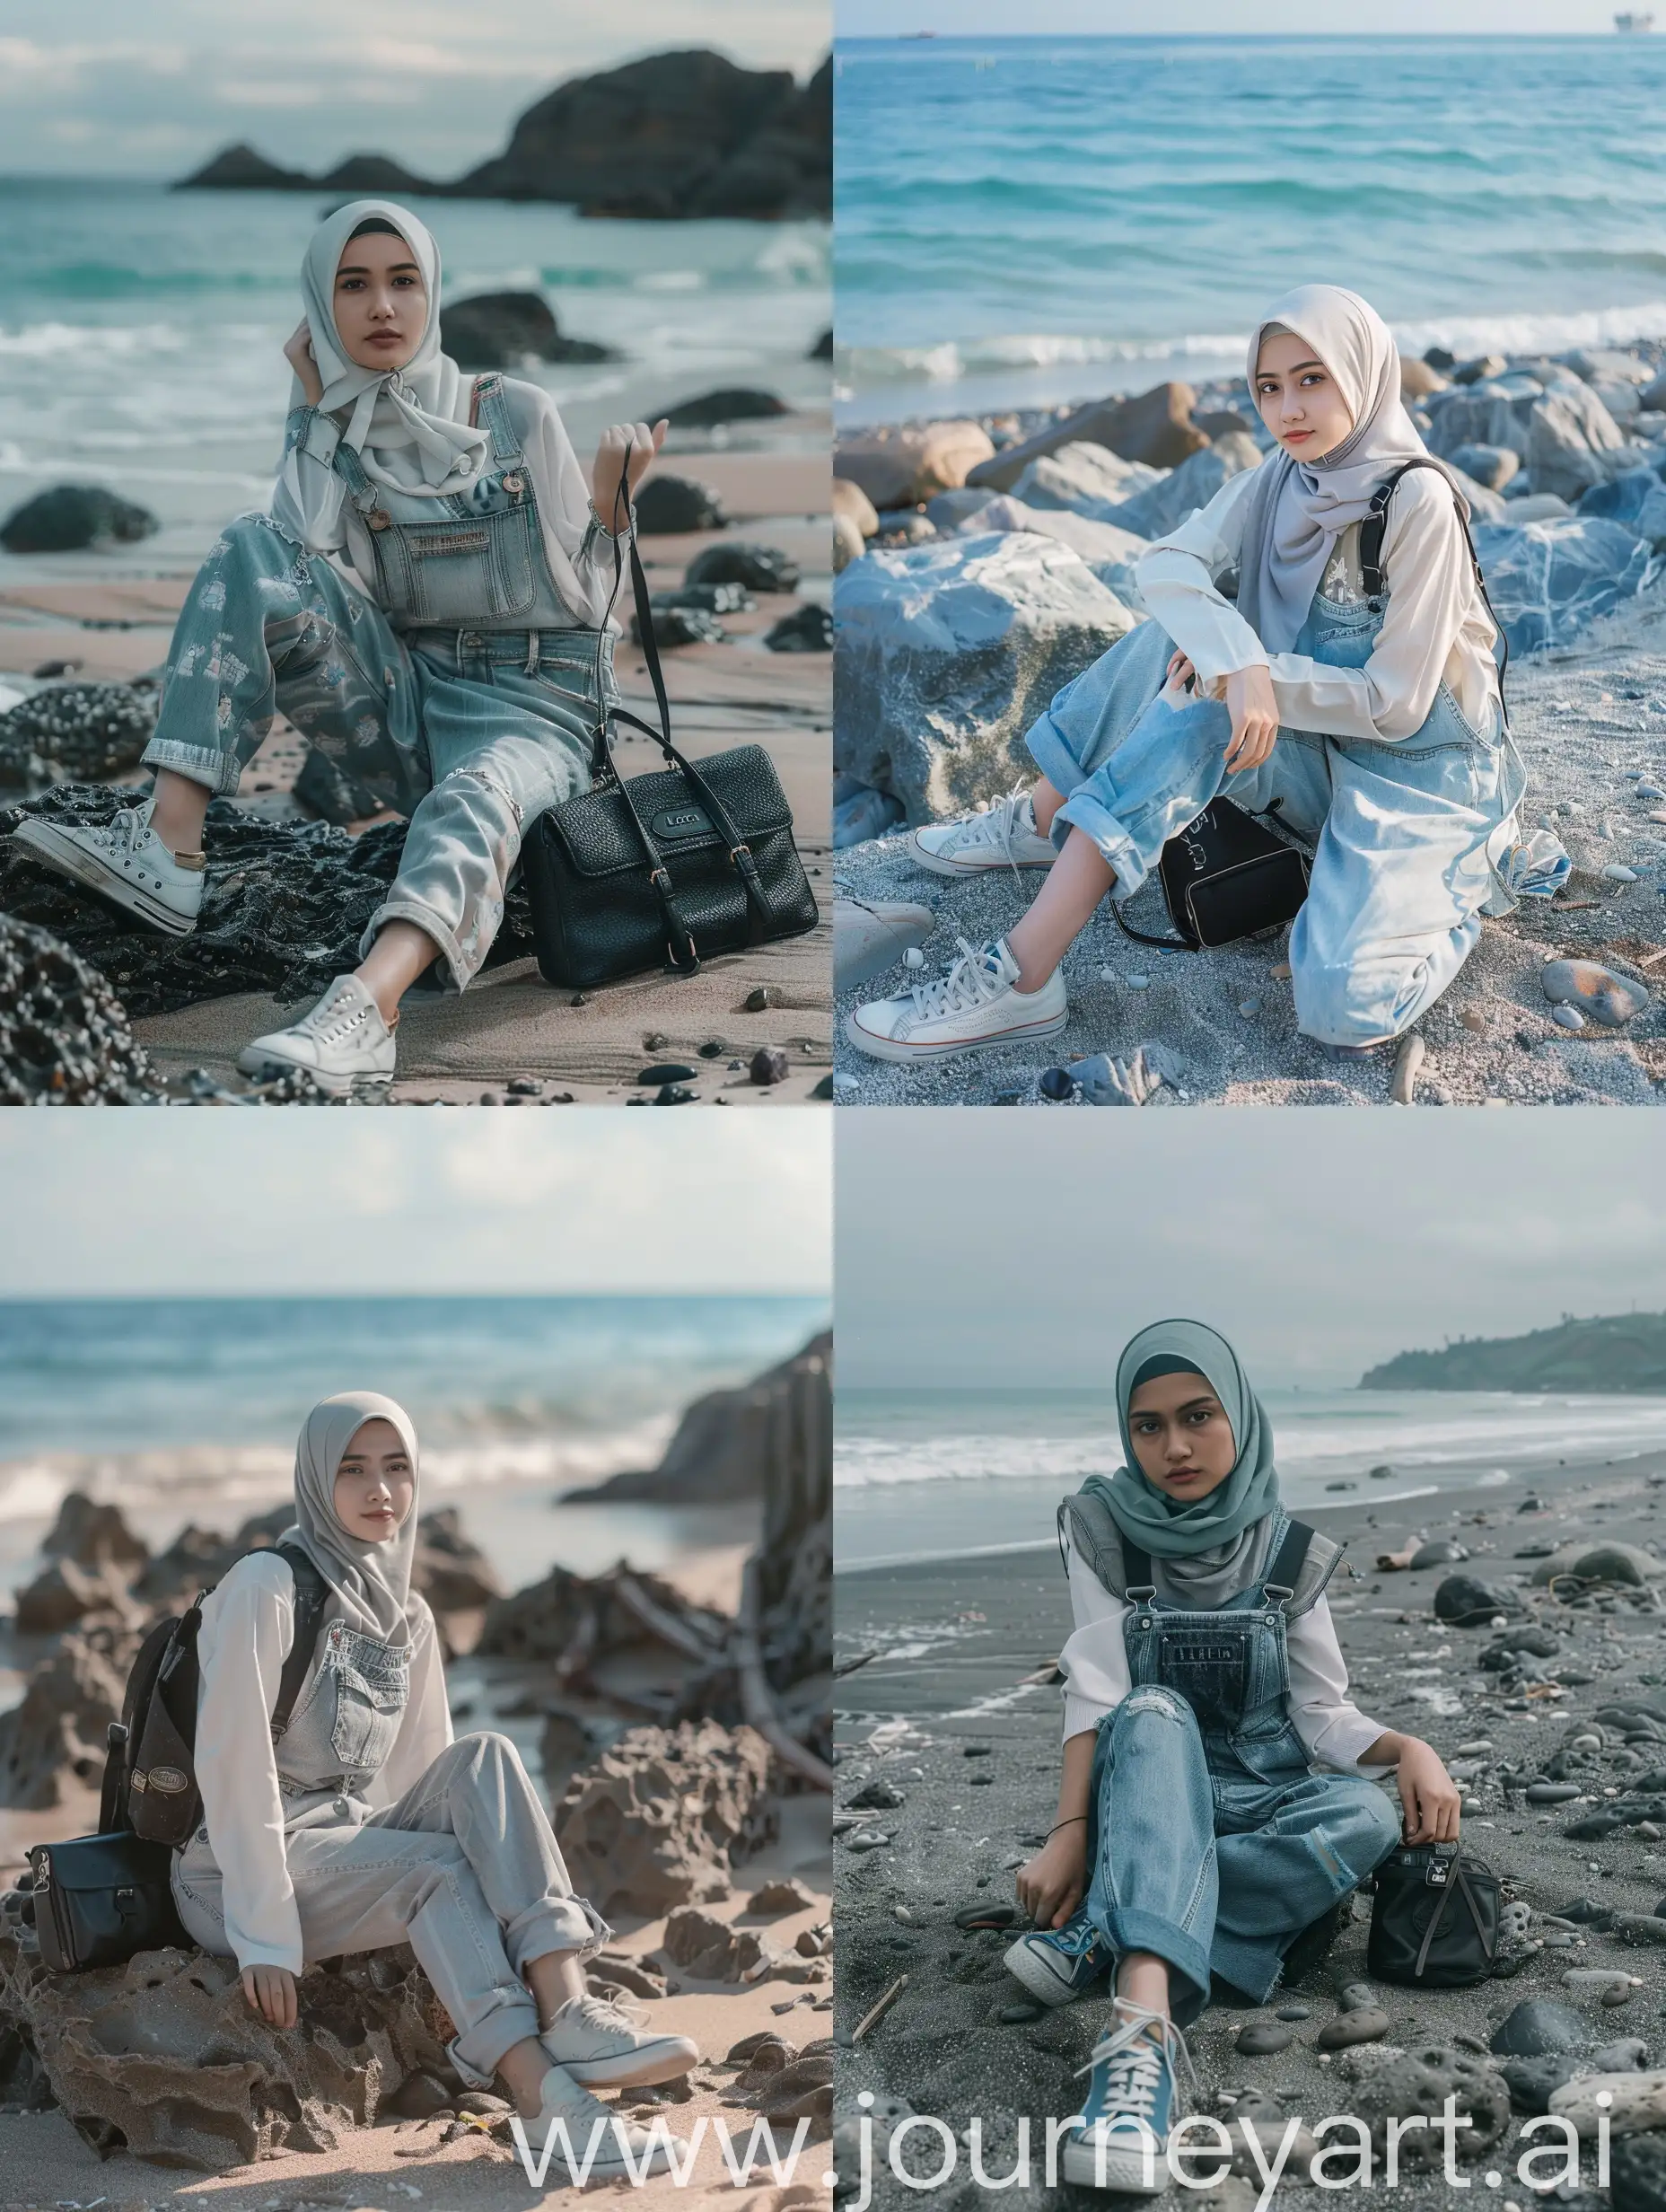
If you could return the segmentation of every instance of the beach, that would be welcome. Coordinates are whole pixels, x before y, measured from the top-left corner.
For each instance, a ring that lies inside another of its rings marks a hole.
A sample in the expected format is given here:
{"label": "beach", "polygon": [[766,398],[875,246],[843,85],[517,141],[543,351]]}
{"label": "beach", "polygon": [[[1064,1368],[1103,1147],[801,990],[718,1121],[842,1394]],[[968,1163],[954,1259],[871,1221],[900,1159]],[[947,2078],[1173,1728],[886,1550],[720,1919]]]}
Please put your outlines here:
{"label": "beach", "polygon": [[[1300,1508],[1347,1550],[1328,1593],[1357,1704],[1375,1719],[1430,1740],[1467,1788],[1462,1839],[1529,1905],[1528,1950],[1505,1978],[1444,1992],[1372,1985],[1390,2023],[1375,2050],[1486,2053],[1500,2023],[1523,1999],[1555,1998],[1582,2014],[1586,2049],[1635,2036],[1653,2052],[1666,1982],[1661,1949],[1643,1930],[1666,1888],[1666,1854],[1634,1827],[1588,1841],[1562,1832],[1659,1758],[1622,1747],[1624,1727],[1666,1729],[1660,1651],[1659,1568],[1636,1585],[1595,1585],[1574,1606],[1529,1581],[1546,1554],[1613,1542],[1661,1557],[1666,1444],[1618,1460],[1572,1461],[1536,1477],[1511,1470],[1503,1482],[1449,1466],[1437,1496],[1374,1500],[1404,1473]],[[1040,1843],[1056,1803],[1060,1694],[1050,1677],[1072,1620],[1063,1572],[1048,1548],[850,1571],[837,1580],[837,1841],[838,2115],[855,2115],[863,2090],[944,2119],[957,2133],[982,2114],[992,2172],[1007,2170],[1018,2118],[1040,2115],[1077,2110],[1079,2068],[1109,2016],[1102,1996],[1058,2011],[1001,2019],[1025,1995],[1000,1963],[1011,1933],[962,1930],[956,1912],[1013,1900],[1013,1870]],[[1196,2111],[1278,2120],[1346,2112],[1355,2053],[1314,2048],[1346,1986],[1366,1978],[1364,1900],[1322,1967],[1263,2007],[1211,2006],[1187,2036],[1202,2089]],[[1512,1621],[1548,1628],[1556,1655],[1513,1687],[1475,1663],[1492,1636],[1436,1620],[1434,1593],[1456,1571],[1506,1593]],[[1285,2049],[1257,2058],[1238,2052],[1235,2038],[1291,2000],[1307,2008]],[[1582,1795],[1554,1813],[1526,1804],[1521,1786],[1560,1753]],[[1414,1571],[1379,1571],[1376,1558],[1428,1539],[1460,1541],[1468,1559]],[[1594,1968],[1640,1979],[1612,2010],[1562,1984],[1564,1972]],[[1453,2201],[1437,2176],[1413,2175],[1395,2199],[1421,2206]],[[908,1983],[878,2023],[853,2046],[851,2031],[900,1975]],[[881,2169],[877,2200],[899,2207],[913,2194]],[[1498,2139],[1486,2160],[1514,2173],[1517,2144]],[[1227,2183],[1225,2201],[1249,2208],[1260,2181]],[[1613,1708],[1647,1709],[1654,1721],[1594,1722]],[[889,1785],[863,1807],[851,1802],[874,1782]],[[1045,2201],[1035,2185],[1012,2193],[1025,2205]],[[1574,1738],[1594,1734],[1598,1748],[1568,1753]]]}

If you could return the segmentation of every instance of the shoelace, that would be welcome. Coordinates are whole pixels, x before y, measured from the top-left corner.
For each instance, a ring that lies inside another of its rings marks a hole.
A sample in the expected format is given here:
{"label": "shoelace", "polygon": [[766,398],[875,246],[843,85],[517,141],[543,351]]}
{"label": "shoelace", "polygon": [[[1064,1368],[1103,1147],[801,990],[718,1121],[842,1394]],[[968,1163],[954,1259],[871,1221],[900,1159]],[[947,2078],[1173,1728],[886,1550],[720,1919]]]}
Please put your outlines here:
{"label": "shoelace", "polygon": [[93,836],[105,845],[113,856],[125,850],[131,855],[147,825],[142,821],[140,809],[130,808],[118,811],[108,825],[93,829]]}
{"label": "shoelace", "polygon": [[1008,987],[1004,977],[988,965],[986,950],[975,949],[964,937],[956,937],[961,956],[954,962],[946,976],[912,986],[911,992],[916,1013],[923,1019],[932,1019],[969,1009],[994,1000]]}
{"label": "shoelace", "polygon": [[646,2023],[647,2016],[645,2010],[620,2000],[605,1998],[592,1993],[587,1993],[561,2008],[558,2017],[575,2016],[587,2026],[634,2035]]}
{"label": "shoelace", "polygon": [[[1166,2075],[1172,2091],[1178,2087],[1175,2060],[1177,2054],[1194,2099],[1200,2094],[1197,2080],[1183,2035],[1163,2014],[1118,1997],[1113,2007],[1119,2024],[1097,2044],[1087,2066],[1077,2071],[1077,2076],[1105,2067],[1105,2102],[1118,2111],[1129,2113],[1150,2125],[1157,2093]],[[1162,2040],[1154,2041],[1147,2032],[1153,2023],[1160,2028]]]}
{"label": "shoelace", "polygon": [[343,1004],[344,994],[338,988],[295,1025],[297,1029],[313,1035],[325,1042],[335,1042],[346,1038],[365,1019],[370,1009],[367,1004]]}
{"label": "shoelace", "polygon": [[1025,786],[1020,786],[992,807],[965,826],[964,842],[969,846],[989,845],[1000,851],[1016,880],[1022,882],[1022,873],[1013,850],[1019,813],[1029,795]]}

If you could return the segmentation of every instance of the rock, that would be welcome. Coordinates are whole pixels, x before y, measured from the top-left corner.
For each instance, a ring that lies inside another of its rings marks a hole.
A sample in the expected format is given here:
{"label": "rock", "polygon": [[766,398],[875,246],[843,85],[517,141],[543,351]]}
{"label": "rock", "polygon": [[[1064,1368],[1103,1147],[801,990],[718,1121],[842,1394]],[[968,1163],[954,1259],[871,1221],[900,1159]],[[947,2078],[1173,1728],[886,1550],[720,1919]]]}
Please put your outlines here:
{"label": "rock", "polygon": [[1583,491],[1618,472],[1612,457],[1626,449],[1625,436],[1595,391],[1583,385],[1550,391],[1534,402],[1530,413],[1526,463],[1535,488],[1576,501]]}
{"label": "rock", "polygon": [[1635,468],[1586,489],[1577,502],[1580,514],[1607,518],[1622,525],[1636,536],[1646,540],[1657,552],[1666,544],[1666,484],[1653,468]]}
{"label": "rock", "polygon": [[22,786],[42,780],[103,779],[118,776],[136,766],[153,733],[155,718],[155,695],[117,683],[61,683],[37,691],[0,715],[0,783]]}
{"label": "rock", "polygon": [[[1164,478],[1166,471],[1124,459],[1102,444],[1083,441],[1065,444],[1030,460],[1012,487],[1012,497],[1035,509],[1069,511],[1098,521],[1109,521],[1115,509]],[[991,486],[969,486],[960,497],[994,496]]]}
{"label": "rock", "polygon": [[1241,2056],[1273,2055],[1287,2048],[1294,2040],[1293,2031],[1276,2021],[1252,2021],[1238,2031],[1233,2048]]}
{"label": "rock", "polygon": [[994,457],[995,449],[986,432],[974,421],[952,418],[842,440],[834,452],[834,476],[855,483],[879,509],[911,506],[965,484],[970,470]]}
{"label": "rock", "polygon": [[95,1502],[84,1492],[73,1491],[65,1496],[52,1526],[39,1548],[47,1558],[64,1558],[88,1568],[108,1565],[127,1568],[144,1567],[151,1558],[147,1544],[127,1526],[118,1505]]}
{"label": "rock", "polygon": [[1578,1008],[1571,1005],[1558,1005],[1553,1008],[1551,1018],[1560,1026],[1565,1029],[1576,1031],[1585,1026],[1585,1017]]}
{"label": "rock", "polygon": [[1565,1970],[1560,1978],[1562,1984],[1575,1995],[1606,2000],[1611,1992],[1618,1990],[1622,1996],[1629,1996],[1634,1979],[1622,1971],[1592,1968]]}
{"label": "rock", "polygon": [[839,994],[856,988],[896,964],[907,950],[923,945],[936,926],[936,917],[930,908],[911,903],[890,901],[861,902],[836,898],[833,914],[833,952],[835,988]]}
{"label": "rock", "polygon": [[1559,2051],[1535,2058],[1512,2059],[1502,2067],[1515,2108],[1524,2114],[1543,2114],[1548,2111],[1550,2095],[1583,2070],[1591,2070],[1589,2063],[1572,2051]]}
{"label": "rock", "polygon": [[1409,1563],[1412,1571],[1448,1564],[1454,1564],[1468,1558],[1469,1555],[1465,1546],[1451,1540],[1441,1539],[1421,1544],[1414,1552]]}
{"label": "rock", "polygon": [[872,553],[844,572],[836,587],[835,769],[899,799],[912,822],[931,820],[1006,791],[1023,771],[1021,739],[1052,694],[1134,626],[1130,612],[1069,549],[1027,533],[976,535],[898,553]]}
{"label": "rock", "polygon": [[597,1749],[581,1719],[565,1711],[552,1711],[545,1716],[539,1742],[539,1758],[547,1798],[553,1804],[559,1803],[574,1774],[589,1764]]}
{"label": "rock", "polygon": [[733,421],[779,417],[794,411],[776,394],[753,388],[719,388],[661,410],[671,428],[712,426]]}
{"label": "rock", "polygon": [[1105,519],[1149,540],[1167,534],[1192,513],[1207,503],[1232,476],[1259,464],[1260,452],[1251,436],[1235,432],[1188,458],[1162,479],[1130,497]]}
{"label": "rock", "polygon": [[1449,379],[1425,361],[1414,356],[1400,355],[1400,388],[1402,399],[1410,399],[1427,397],[1449,389]]}
{"label": "rock", "polygon": [[[698,607],[684,604],[669,604],[662,599],[650,601],[654,640],[661,648],[668,650],[693,645],[723,643],[730,635],[716,616]],[[631,616],[630,633],[633,641],[640,645],[642,639],[639,617]]]}
{"label": "rock", "polygon": [[644,480],[636,494],[636,504],[638,526],[643,534],[673,534],[721,528],[730,520],[718,492],[699,481],[655,470]]}
{"label": "rock", "polygon": [[1238,432],[1254,434],[1257,424],[1246,413],[1236,408],[1194,411],[1192,419],[1195,426],[1213,440]]}
{"label": "rock", "polygon": [[107,1749],[106,1730],[120,1715],[127,1669],[138,1647],[138,1635],[124,1628],[105,1625],[66,1632],[52,1654],[35,1667],[19,1703],[0,1716],[0,1804],[28,1812],[49,1810],[62,1802],[66,1785],[96,1785],[101,1780]]}
{"label": "rock", "polygon": [[126,1010],[104,976],[45,930],[0,912],[0,1104],[125,1104],[154,1102],[149,1061],[133,1039]]}
{"label": "rock", "polygon": [[776,621],[764,636],[765,649],[776,653],[831,653],[834,644],[834,629],[831,613],[827,607],[812,600]]}
{"label": "rock", "polygon": [[299,2032],[275,2032],[248,2006],[233,1961],[179,1948],[142,1953],[123,1967],[73,1975],[52,1975],[41,1965],[32,1940],[0,1935],[0,2014],[22,2026],[45,2067],[57,2102],[85,2140],[102,2154],[119,2146],[139,2158],[217,2173],[287,2153],[322,2154],[348,2148],[352,2130],[371,2126],[407,2077],[420,2072],[442,2080],[450,2071],[443,2046],[454,2031],[408,1949],[384,1950],[307,1971],[298,1980]]}
{"label": "rock", "polygon": [[1093,1106],[1142,1107],[1166,1080],[1159,1047],[1141,1047],[1128,1056],[1095,1055],[1074,1064],[1069,1072],[1081,1085],[1084,1098]]}
{"label": "rock", "polygon": [[1148,549],[1146,540],[1111,522],[1092,519],[1080,513],[1030,507],[1014,495],[992,495],[967,527],[969,531],[1028,531],[1065,545],[1081,556],[1105,586],[1131,607],[1137,602],[1136,562]]}
{"label": "rock", "polygon": [[999,490],[1011,490],[1030,461],[1069,443],[1088,443],[1104,446],[1125,459],[1160,468],[1174,468],[1208,443],[1207,436],[1190,419],[1196,395],[1190,386],[1170,381],[1134,398],[1108,399],[1086,408],[1024,441],[1013,444],[973,470],[967,480]]}
{"label": "rock", "polygon": [[1484,1625],[1501,1614],[1507,1615],[1521,1611],[1514,1596],[1472,1576],[1457,1575],[1445,1577],[1434,1592],[1434,1608],[1436,1619],[1459,1627]]}
{"label": "rock", "polygon": [[778,548],[737,540],[726,540],[699,550],[685,571],[685,587],[710,584],[732,584],[761,594],[793,592],[800,581],[800,566]]}
{"label": "rock", "polygon": [[599,363],[620,358],[611,347],[562,337],[556,317],[540,293],[522,291],[503,291],[474,295],[444,304],[441,314],[442,347],[466,371],[513,369],[535,363]]}
{"label": "rock", "polygon": [[902,803],[889,794],[858,783],[853,778],[842,776],[836,780],[836,791],[842,786],[842,795],[836,795],[833,816],[834,845],[836,851],[889,833],[906,820]]}
{"label": "rock", "polygon": [[[1452,2137],[1460,2160],[1475,2161],[1501,2141],[1510,2121],[1511,2097],[1506,2081],[1485,2058],[1448,2046],[1430,2045],[1404,2051],[1396,2056],[1363,2054],[1347,2111],[1365,2123],[1379,2155],[1386,2152],[1388,2120],[1392,2117],[1440,2116],[1450,2095],[1460,2121],[1467,2116],[1472,2125],[1455,2129]],[[1433,2128],[1404,2132],[1399,2144],[1402,2165],[1423,2172],[1440,2164],[1443,2153],[1443,2135]]]}
{"label": "rock", "polygon": [[385,2100],[381,2109],[383,2113],[408,2120],[425,2120],[456,2109],[457,2094],[435,2076],[418,2070],[408,2077],[392,2097]]}
{"label": "rock", "polygon": [[684,1722],[674,1730],[632,1727],[571,1780],[554,1813],[555,1832],[578,1886],[601,1913],[626,1909],[652,1918],[673,1907],[728,1895],[731,1867],[774,1839],[779,1819],[769,1795],[771,1754],[765,1740],[749,1726],[728,1731],[714,1721]]}
{"label": "rock", "polygon": [[[1618,1028],[1649,1008],[1653,1000],[1645,987],[1593,961],[1563,959],[1548,961],[1540,972],[1540,985],[1546,997],[1555,1005],[1574,1004],[1588,1017],[1609,1028]],[[1642,1579],[1633,1574],[1625,1579]]]}
{"label": "rock", "polygon": [[173,189],[313,189],[313,180],[304,172],[280,168],[246,144],[237,143],[222,149],[197,171],[180,180]]}
{"label": "rock", "polygon": [[747,1908],[750,1912],[775,1917],[788,1915],[812,1908],[818,1901],[813,1893],[796,1876],[771,1881],[750,1893]]}
{"label": "rock", "polygon": [[1503,2056],[1527,2058],[1585,2050],[1591,2039],[1585,2021],[1565,2004],[1548,1997],[1532,1997],[1517,2004],[1493,2032],[1488,2045],[1493,2053]]}
{"label": "rock", "polygon": [[65,484],[38,493],[11,512],[0,527],[0,545],[13,554],[57,553],[135,543],[156,533],[162,525],[152,513],[100,487]]}
{"label": "rock", "polygon": [[[965,487],[938,494],[926,503],[925,518],[938,534],[951,534],[969,526],[973,518],[997,496],[985,487]],[[839,480],[836,479],[836,498]]]}
{"label": "rock", "polygon": [[872,536],[879,529],[879,518],[874,505],[859,485],[849,478],[835,476],[832,486],[832,510],[836,522],[842,519],[851,522],[863,541]]}
{"label": "rock", "polygon": [[712,615],[754,611],[758,603],[740,584],[731,582],[685,584],[667,592],[653,594],[651,602],[654,607],[680,607],[693,608]]}
{"label": "rock", "polygon": [[774,1962],[779,1955],[775,1947],[755,1931],[732,1928],[724,1922],[690,1905],[674,1910],[667,1917],[662,1951],[668,1961],[695,1979],[737,1982],[762,1978],[751,1970]]}
{"label": "rock", "polygon": [[847,515],[836,514],[833,521],[831,566],[833,575],[840,575],[854,560],[860,559],[865,549],[865,542],[855,524]]}
{"label": "rock", "polygon": [[1304,2005],[1293,2003],[1280,2006],[1276,2009],[1275,2018],[1285,2022],[1299,2022],[1311,2017],[1311,2008]]}
{"label": "rock", "polygon": [[834,332],[829,325],[820,334],[805,356],[806,359],[831,361],[834,357]]}
{"label": "rock", "polygon": [[880,527],[875,542],[880,546],[890,549],[932,541],[939,533],[925,514],[911,506],[884,510],[879,516]]}
{"label": "rock", "polygon": [[70,1558],[57,1559],[16,1595],[15,1627],[23,1635],[55,1635],[83,1620],[101,1620],[123,1626],[136,1625],[140,1614],[128,1598],[126,1576],[107,1563],[83,1569]]}
{"label": "rock", "polygon": [[459,1509],[452,1505],[427,1511],[419,1516],[410,1582],[438,1615],[487,1606],[501,1594],[501,1584],[484,1551],[463,1533]]}
{"label": "rock", "polygon": [[1529,443],[1527,412],[1531,398],[1520,404],[1489,379],[1468,390],[1455,391],[1439,398],[1431,412],[1433,423],[1425,439],[1430,450],[1443,459],[1453,460],[1460,450],[1469,447],[1504,448],[1524,461]]}
{"label": "rock", "polygon": [[1484,1670],[1495,1671],[1505,1670],[1513,1657],[1521,1654],[1545,1658],[1556,1655],[1561,1648],[1561,1640],[1552,1632],[1528,1624],[1503,1630],[1479,1655],[1477,1663]]}
{"label": "rock", "polygon": [[1041,2017],[1042,2009],[1039,2006],[1023,2002],[1016,2002],[998,2007],[995,2017],[999,2023],[1007,2025],[1026,2024]]}
{"label": "rock", "polygon": [[1548,2109],[1569,2120],[1582,2139],[1596,2137],[1600,2116],[1606,2111],[1613,2136],[1618,2137],[1666,2126],[1666,2068],[1581,2075],[1552,2093]]}
{"label": "rock", "polygon": [[1584,1544],[1563,1545],[1534,1568],[1531,1579],[1535,1586],[1545,1586],[1561,1577],[1572,1575],[1583,1580],[1640,1585],[1666,1574],[1666,1562],[1639,1547],[1611,1541],[1593,1547]]}
{"label": "rock", "polygon": [[1469,443],[1458,446],[1444,456],[1459,471],[1487,489],[1499,493],[1521,471],[1521,456],[1512,447]]}
{"label": "rock", "polygon": [[759,1048],[750,1063],[750,1078],[753,1084],[763,1087],[770,1087],[785,1080],[792,1070],[787,1054],[778,1048],[766,1046]]}
{"label": "rock", "polygon": [[1477,549],[1486,576],[1488,592],[1513,652],[1521,655],[1561,649],[1594,620],[1638,593],[1647,575],[1652,555],[1648,543],[1620,524],[1600,518],[1573,516],[1522,524],[1521,501],[1512,504],[1508,523],[1479,525],[1475,533]]}
{"label": "rock", "polygon": [[1609,2164],[1610,2182],[1609,2196],[1613,2212],[1666,2212],[1666,2135],[1651,2132],[1622,2136],[1612,2146]]}
{"label": "rock", "polygon": [[1378,2040],[1387,2034],[1391,2024],[1388,2014],[1372,2006],[1360,2006],[1346,2010],[1322,2026],[1316,2039],[1316,2047],[1323,2050],[1335,2050]]}

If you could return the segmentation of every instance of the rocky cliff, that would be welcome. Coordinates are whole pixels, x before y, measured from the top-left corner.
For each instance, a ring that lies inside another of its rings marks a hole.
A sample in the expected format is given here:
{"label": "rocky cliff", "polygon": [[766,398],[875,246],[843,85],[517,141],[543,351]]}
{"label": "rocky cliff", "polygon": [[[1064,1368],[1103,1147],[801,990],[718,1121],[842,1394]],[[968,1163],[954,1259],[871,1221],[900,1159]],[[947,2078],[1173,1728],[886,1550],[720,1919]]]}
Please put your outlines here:
{"label": "rocky cliff", "polygon": [[1567,1317],[1556,1327],[1506,1339],[1462,1339],[1436,1351],[1407,1351],[1372,1369],[1361,1378],[1361,1389],[1666,1393],[1666,1313],[1630,1314],[1587,1319]]}

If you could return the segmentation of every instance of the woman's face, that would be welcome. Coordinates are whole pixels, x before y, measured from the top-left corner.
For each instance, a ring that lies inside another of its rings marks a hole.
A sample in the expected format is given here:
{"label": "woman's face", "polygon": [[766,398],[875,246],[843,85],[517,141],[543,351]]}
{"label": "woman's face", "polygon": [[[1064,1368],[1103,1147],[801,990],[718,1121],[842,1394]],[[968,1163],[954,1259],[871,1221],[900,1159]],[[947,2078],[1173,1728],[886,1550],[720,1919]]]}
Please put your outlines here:
{"label": "woman's face", "polygon": [[428,297],[422,272],[404,239],[388,233],[372,233],[348,240],[336,271],[332,305],[338,335],[349,358],[360,367],[385,373],[406,366],[418,349],[427,320]]}
{"label": "woman's face", "polygon": [[1255,395],[1263,423],[1285,451],[1299,460],[1316,461],[1333,451],[1353,429],[1353,419],[1335,381],[1306,340],[1288,333],[1266,337],[1259,350]]}
{"label": "woman's face", "polygon": [[1200,1374],[1183,1373],[1162,1375],[1140,1385],[1131,1397],[1128,1426],[1136,1460],[1145,1479],[1166,1496],[1185,1503],[1206,1497],[1228,1479],[1238,1451],[1229,1418],[1209,1383]]}
{"label": "woman's face", "polygon": [[391,1422],[375,1418],[358,1428],[340,1462],[335,1481],[333,1504],[338,1520],[350,1536],[372,1544],[391,1540],[412,1511],[416,1473],[401,1438]]}

